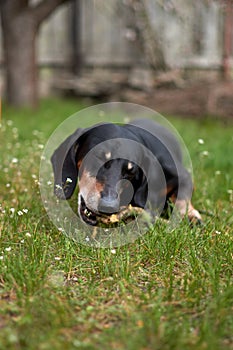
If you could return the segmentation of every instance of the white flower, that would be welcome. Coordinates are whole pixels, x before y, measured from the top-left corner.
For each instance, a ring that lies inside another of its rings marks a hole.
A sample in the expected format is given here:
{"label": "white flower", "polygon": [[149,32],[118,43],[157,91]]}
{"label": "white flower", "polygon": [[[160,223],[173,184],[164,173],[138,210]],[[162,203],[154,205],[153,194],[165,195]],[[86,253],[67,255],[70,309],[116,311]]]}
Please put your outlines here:
{"label": "white flower", "polygon": [[116,250],[114,249],[112,249],[111,252],[112,254],[116,254]]}
{"label": "white flower", "polygon": [[10,252],[12,248],[11,247],[7,247],[6,249],[5,247],[5,251]]}
{"label": "white flower", "polygon": [[17,212],[18,216],[22,216],[23,214],[24,213],[20,210]]}
{"label": "white flower", "polygon": [[13,158],[11,162],[14,164],[18,163],[18,159],[17,158]]}
{"label": "white flower", "polygon": [[198,143],[202,145],[204,144],[204,140],[200,138],[199,140],[198,138]]}
{"label": "white flower", "polygon": [[54,260],[59,261],[62,259],[59,257],[54,257]]}
{"label": "white flower", "polygon": [[66,183],[72,183],[72,179],[71,178],[67,178],[66,181]]}
{"label": "white flower", "polygon": [[0,256],[0,260],[3,260],[5,258],[2,256]]}
{"label": "white flower", "polygon": [[6,186],[8,188],[11,186],[10,183],[7,183]]}
{"label": "white flower", "polygon": [[207,151],[203,151],[202,153],[202,157],[203,156],[207,157],[209,154],[209,152]]}
{"label": "white flower", "polygon": [[218,171],[215,171],[215,175],[218,175],[216,176],[221,175],[221,171],[220,170],[216,170]]}
{"label": "white flower", "polygon": [[45,148],[44,147],[44,145],[42,144],[38,144],[38,148],[41,149]]}
{"label": "white flower", "polygon": [[7,120],[7,124],[8,126],[12,126],[13,125],[13,121],[11,120]]}
{"label": "white flower", "polygon": [[25,235],[27,237],[31,237],[31,235],[28,231]]}
{"label": "white flower", "polygon": [[15,208],[11,207],[13,208],[10,208],[10,211],[13,215],[15,212]]}
{"label": "white flower", "polygon": [[28,209],[25,208],[21,211],[23,211],[23,213],[27,214],[28,213]]}
{"label": "white flower", "polygon": [[88,236],[84,239],[88,242],[90,241],[90,238]]}
{"label": "white flower", "polygon": [[47,181],[47,185],[52,185],[52,181]]}

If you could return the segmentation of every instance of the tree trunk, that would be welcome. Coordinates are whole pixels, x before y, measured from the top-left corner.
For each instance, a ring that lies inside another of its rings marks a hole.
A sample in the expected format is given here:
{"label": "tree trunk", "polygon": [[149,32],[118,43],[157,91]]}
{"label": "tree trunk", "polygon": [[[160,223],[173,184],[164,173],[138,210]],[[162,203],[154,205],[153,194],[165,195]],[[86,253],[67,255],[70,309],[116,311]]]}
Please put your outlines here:
{"label": "tree trunk", "polygon": [[36,107],[38,101],[37,74],[38,76],[36,57],[36,36],[40,25],[55,9],[59,5],[70,0],[43,0],[38,2],[33,6],[29,0],[0,0],[0,9],[5,56],[6,92],[6,98],[8,103],[16,107],[21,107],[25,106],[30,107]]}
{"label": "tree trunk", "polygon": [[28,106],[31,107],[36,107],[38,101],[37,86],[37,69],[36,65],[35,42],[37,28],[32,17],[26,13],[13,17],[10,20],[6,12],[2,22],[3,34],[4,40],[6,85],[6,96],[7,102],[16,107]]}
{"label": "tree trunk", "polygon": [[233,33],[232,29],[233,21],[233,7],[232,0],[227,0],[225,7],[224,29],[224,31],[223,50],[222,67],[223,74],[223,78],[226,82],[231,80],[231,66],[230,61],[232,50],[232,43]]}

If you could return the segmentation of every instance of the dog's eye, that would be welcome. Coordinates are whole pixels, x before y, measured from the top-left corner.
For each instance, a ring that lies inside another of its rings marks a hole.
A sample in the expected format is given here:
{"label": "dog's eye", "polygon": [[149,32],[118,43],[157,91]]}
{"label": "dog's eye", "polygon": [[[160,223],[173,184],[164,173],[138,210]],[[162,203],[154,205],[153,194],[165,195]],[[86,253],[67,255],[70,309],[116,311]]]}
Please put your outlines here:
{"label": "dog's eye", "polygon": [[109,161],[105,163],[104,166],[105,169],[110,169],[111,165],[111,163],[113,162]]}

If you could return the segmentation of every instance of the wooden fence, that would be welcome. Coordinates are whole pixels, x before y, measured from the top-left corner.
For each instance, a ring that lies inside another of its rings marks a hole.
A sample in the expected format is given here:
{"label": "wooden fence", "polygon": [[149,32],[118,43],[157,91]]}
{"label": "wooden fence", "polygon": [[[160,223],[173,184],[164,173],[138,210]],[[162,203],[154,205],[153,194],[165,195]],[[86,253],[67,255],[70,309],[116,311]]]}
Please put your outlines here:
{"label": "wooden fence", "polygon": [[[125,67],[141,65],[147,65],[148,61],[142,41],[148,40],[144,36],[144,28],[140,28],[140,23],[135,22],[135,16],[132,12],[132,4],[140,1],[122,0],[76,0],[76,7],[70,3],[62,6],[42,25],[37,42],[38,62],[41,66],[60,67],[70,67],[78,57],[83,66],[102,67]],[[147,16],[150,23],[151,36],[153,41],[153,32],[167,66],[173,68],[210,68],[217,69],[222,65],[224,25],[223,6],[217,1],[189,0],[144,0],[143,3],[147,11]],[[2,38],[0,32],[0,60],[3,61]]]}
{"label": "wooden fence", "polygon": [[[221,65],[223,47],[223,9],[217,1],[211,1],[207,2],[199,0],[195,1],[179,0],[168,1],[156,0],[144,0],[152,27],[161,45],[166,62],[170,67],[184,67],[191,66],[207,68]],[[89,65],[112,66],[125,66],[144,61],[143,52],[137,42],[137,29],[130,15],[128,6],[129,0],[78,0],[80,9],[77,15],[78,25],[76,29],[80,37],[79,48],[83,64]],[[38,60],[40,64],[46,65],[70,64],[73,54],[72,26],[73,12],[72,4],[68,4],[59,8],[42,26],[38,40]],[[0,56],[2,61],[3,53],[0,45]],[[0,33],[0,44],[3,40]]]}

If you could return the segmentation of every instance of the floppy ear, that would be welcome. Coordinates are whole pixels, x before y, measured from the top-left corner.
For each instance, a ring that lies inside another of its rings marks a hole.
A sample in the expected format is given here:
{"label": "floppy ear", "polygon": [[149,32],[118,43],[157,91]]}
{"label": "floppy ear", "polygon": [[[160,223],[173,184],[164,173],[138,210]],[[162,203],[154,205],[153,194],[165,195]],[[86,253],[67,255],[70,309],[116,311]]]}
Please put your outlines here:
{"label": "floppy ear", "polygon": [[74,133],[67,138],[54,152],[51,158],[53,168],[54,176],[54,192],[57,197],[61,199],[69,199],[72,195],[75,189],[77,182],[78,174],[78,170],[76,162],[76,157],[78,146],[78,140],[80,136],[84,133],[86,129],[77,129]]}
{"label": "floppy ear", "polygon": [[148,187],[146,181],[136,192],[134,196],[134,202],[136,206],[141,208],[145,208],[145,207],[147,200]]}
{"label": "floppy ear", "polygon": [[138,207],[144,208],[146,204],[147,200],[148,192],[148,184],[145,176],[143,173],[143,177],[139,188],[135,191],[133,199],[135,205]]}
{"label": "floppy ear", "polygon": [[154,208],[158,208],[160,204],[160,198],[161,186],[165,185],[164,173],[163,172],[156,157],[154,159],[153,155],[145,151],[143,155],[143,174],[142,179],[140,185],[135,192],[134,197],[134,201],[137,206],[148,209]]}

